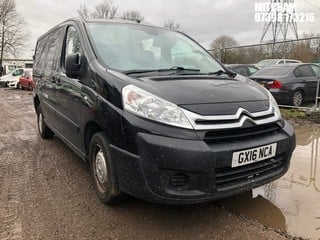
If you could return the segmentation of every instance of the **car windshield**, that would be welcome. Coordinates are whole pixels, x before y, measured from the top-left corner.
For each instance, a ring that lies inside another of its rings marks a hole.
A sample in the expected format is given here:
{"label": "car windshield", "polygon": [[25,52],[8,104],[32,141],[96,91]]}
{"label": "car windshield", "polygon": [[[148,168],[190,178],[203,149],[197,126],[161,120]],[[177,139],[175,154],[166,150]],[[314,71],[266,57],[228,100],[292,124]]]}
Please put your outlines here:
{"label": "car windshield", "polygon": [[292,68],[288,67],[281,66],[283,67],[270,67],[264,68],[258,71],[251,76],[283,76],[284,76],[288,74]]}
{"label": "car windshield", "polygon": [[171,31],[165,29],[135,24],[111,23],[88,23],[88,31],[97,52],[101,60],[108,66],[116,70],[129,72],[132,71],[137,71],[166,69],[187,70],[197,73],[207,73],[220,71],[224,70],[220,64],[216,61],[208,53],[192,40],[180,33]]}

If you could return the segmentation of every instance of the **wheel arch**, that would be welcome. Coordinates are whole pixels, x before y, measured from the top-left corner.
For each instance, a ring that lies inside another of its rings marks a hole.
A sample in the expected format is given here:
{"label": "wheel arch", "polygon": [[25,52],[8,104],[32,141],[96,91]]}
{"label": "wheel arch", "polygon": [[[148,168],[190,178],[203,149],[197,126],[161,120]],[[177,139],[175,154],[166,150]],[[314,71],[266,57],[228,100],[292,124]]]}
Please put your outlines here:
{"label": "wheel arch", "polygon": [[89,153],[89,151],[90,141],[92,137],[95,133],[103,131],[103,128],[95,121],[90,121],[85,125],[84,130],[83,139],[84,149],[87,156]]}
{"label": "wheel arch", "polygon": [[300,91],[298,92],[300,92],[304,95],[302,96],[305,96],[305,90],[303,88],[299,87],[297,88],[292,92]]}
{"label": "wheel arch", "polygon": [[35,95],[33,99],[35,111],[37,112],[37,109],[40,104],[40,100],[38,96],[39,95]]}

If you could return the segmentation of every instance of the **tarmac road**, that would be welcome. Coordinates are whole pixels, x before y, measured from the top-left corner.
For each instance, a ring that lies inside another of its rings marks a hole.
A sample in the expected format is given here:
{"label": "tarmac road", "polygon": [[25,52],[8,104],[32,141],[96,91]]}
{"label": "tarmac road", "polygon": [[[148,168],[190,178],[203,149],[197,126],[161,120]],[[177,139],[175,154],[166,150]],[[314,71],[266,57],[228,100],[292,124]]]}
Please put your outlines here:
{"label": "tarmac road", "polygon": [[43,140],[37,135],[36,118],[33,106],[31,92],[25,91],[0,88],[0,239],[135,239],[139,240],[164,239],[278,239],[286,239],[286,234],[279,234],[270,227],[266,227],[254,220],[241,215],[233,214],[221,206],[222,201],[189,206],[168,206],[154,204],[132,198],[122,204],[112,207],[102,204],[96,197],[87,166],[65,145],[57,138],[50,140]]}

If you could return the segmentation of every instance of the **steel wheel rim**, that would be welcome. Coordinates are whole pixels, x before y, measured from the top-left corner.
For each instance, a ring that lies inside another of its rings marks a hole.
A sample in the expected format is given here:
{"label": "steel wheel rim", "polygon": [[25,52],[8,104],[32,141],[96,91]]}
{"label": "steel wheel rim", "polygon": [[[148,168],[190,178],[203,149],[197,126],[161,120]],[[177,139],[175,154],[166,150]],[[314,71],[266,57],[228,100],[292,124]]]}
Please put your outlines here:
{"label": "steel wheel rim", "polygon": [[101,192],[105,192],[108,180],[108,173],[106,160],[105,155],[102,149],[98,144],[96,147],[96,148],[94,160],[94,171],[95,179],[97,183],[99,191]]}
{"label": "steel wheel rim", "polygon": [[302,103],[302,94],[299,92],[295,92],[293,98],[293,102],[294,106],[300,106]]}

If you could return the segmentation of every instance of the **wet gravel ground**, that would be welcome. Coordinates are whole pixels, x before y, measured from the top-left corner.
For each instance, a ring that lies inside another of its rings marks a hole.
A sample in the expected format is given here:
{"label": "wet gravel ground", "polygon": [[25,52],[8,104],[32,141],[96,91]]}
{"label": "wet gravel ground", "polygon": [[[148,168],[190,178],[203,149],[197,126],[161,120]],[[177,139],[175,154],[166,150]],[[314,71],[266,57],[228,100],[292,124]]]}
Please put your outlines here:
{"label": "wet gravel ground", "polygon": [[264,226],[258,222],[240,214],[233,214],[223,207],[223,201],[189,206],[168,206],[154,204],[132,198],[122,204],[112,207],[101,204],[95,194],[87,166],[69,149],[59,139],[43,140],[37,135],[36,120],[32,102],[32,94],[27,91],[13,90],[0,88],[0,239],[131,239],[158,239],[257,239],[286,239],[291,237],[283,233]]}

